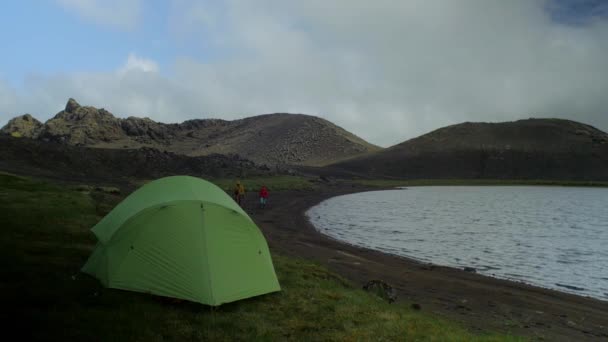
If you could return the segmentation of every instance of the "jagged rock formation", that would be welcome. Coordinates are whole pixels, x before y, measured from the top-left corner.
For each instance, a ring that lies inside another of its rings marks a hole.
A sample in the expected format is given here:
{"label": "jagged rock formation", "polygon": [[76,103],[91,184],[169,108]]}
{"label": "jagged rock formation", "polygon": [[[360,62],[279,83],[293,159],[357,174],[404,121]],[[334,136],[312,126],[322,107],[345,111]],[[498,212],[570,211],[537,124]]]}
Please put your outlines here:
{"label": "jagged rock formation", "polygon": [[298,114],[269,114],[230,121],[215,119],[189,120],[179,124],[163,124],[147,118],[129,117],[125,119],[117,118],[105,109],[79,105],[74,99],[69,99],[65,109],[36,129],[34,134],[13,123],[6,126],[3,131],[18,132],[22,135],[45,141],[53,141],[71,145],[116,149],[129,149],[147,147],[190,156],[198,156],[214,154],[238,154],[259,164],[280,165],[288,164],[301,165],[324,165],[380,149],[376,146],[372,145],[326,120],[313,116]]}
{"label": "jagged rock formation", "polygon": [[10,135],[16,137],[37,138],[43,126],[41,122],[34,118],[29,114],[24,114],[24,115],[16,117],[12,119],[1,129],[0,128],[0,133]]}
{"label": "jagged rock formation", "polygon": [[104,109],[97,109],[93,107],[81,106],[73,99],[69,99],[65,109],[46,122],[40,135],[41,139],[56,141],[78,146],[87,145],[94,145],[100,142],[112,142],[120,139],[125,135],[120,124],[120,120]]}
{"label": "jagged rock formation", "polygon": [[378,152],[332,165],[333,167],[376,177],[417,178],[454,178],[537,179],[608,180],[608,134],[588,125],[569,120],[553,119],[529,119],[512,122],[496,123],[464,123],[442,128]]}

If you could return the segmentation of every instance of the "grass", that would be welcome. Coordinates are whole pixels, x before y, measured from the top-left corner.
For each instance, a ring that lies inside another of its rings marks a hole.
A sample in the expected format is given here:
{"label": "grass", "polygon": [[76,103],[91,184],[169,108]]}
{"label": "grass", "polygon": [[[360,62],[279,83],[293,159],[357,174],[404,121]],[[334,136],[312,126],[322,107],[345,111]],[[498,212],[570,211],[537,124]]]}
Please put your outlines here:
{"label": "grass", "polygon": [[[237,180],[241,181],[245,187],[247,192],[258,192],[262,185],[266,185],[269,191],[285,191],[290,190],[303,191],[316,189],[316,185],[309,178],[298,176],[279,175],[275,176],[262,176],[254,177],[232,178],[208,178],[206,179],[231,194]],[[153,180],[142,180],[140,181],[136,181],[133,183],[139,187]]]}
{"label": "grass", "polygon": [[140,341],[183,340],[282,340],[315,341],[335,340],[350,341],[414,340],[437,341],[517,341],[514,337],[495,335],[473,335],[457,325],[411,309],[403,304],[389,304],[377,297],[362,290],[317,264],[274,254],[273,259],[282,288],[281,292],[224,305],[216,308],[190,303],[175,303],[155,296],[104,288],[94,279],[78,272],[92,251],[96,240],[88,230],[121,199],[118,195],[101,192],[84,193],[51,184],[0,173],[0,216],[3,220],[0,238],[1,287],[3,311],[11,314],[12,326],[20,330],[20,337],[48,340],[131,340]]}
{"label": "grass", "polygon": [[604,181],[584,181],[562,180],[519,180],[473,179],[426,179],[406,180],[362,179],[352,181],[356,183],[367,186],[387,188],[385,187],[414,186],[490,186],[494,185],[505,186],[531,185],[552,186],[573,186],[608,187],[608,182]]}

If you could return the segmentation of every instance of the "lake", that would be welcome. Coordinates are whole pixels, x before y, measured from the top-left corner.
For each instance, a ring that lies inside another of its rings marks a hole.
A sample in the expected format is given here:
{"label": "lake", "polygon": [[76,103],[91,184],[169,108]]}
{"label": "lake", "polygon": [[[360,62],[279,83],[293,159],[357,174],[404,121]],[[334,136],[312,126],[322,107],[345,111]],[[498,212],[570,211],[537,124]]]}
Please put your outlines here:
{"label": "lake", "polygon": [[353,194],[331,198],[310,209],[307,215],[315,227],[324,234],[351,244],[441,265],[461,268],[472,267],[479,273],[500,278],[514,280],[571,293],[608,300],[608,188],[523,186],[427,186],[383,191],[376,191]]}

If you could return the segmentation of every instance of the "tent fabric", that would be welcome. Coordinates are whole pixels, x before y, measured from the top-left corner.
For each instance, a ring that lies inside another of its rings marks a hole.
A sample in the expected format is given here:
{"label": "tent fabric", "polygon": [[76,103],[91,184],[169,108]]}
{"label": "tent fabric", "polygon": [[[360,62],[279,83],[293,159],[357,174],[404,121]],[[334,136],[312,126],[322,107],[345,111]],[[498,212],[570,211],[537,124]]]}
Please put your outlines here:
{"label": "tent fabric", "polygon": [[183,299],[213,306],[280,290],[266,241],[260,230],[246,213],[220,188],[202,179],[186,176],[175,176],[160,179],[145,185],[129,196],[91,229],[99,241],[82,271],[99,279],[104,286]]}

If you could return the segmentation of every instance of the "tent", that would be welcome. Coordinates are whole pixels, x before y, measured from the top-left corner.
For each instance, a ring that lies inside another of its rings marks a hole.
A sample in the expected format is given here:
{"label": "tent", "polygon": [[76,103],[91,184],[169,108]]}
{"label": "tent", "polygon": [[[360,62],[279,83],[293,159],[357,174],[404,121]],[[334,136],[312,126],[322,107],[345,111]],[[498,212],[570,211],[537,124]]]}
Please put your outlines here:
{"label": "tent", "polygon": [[280,290],[265,238],[250,217],[220,188],[202,179],[186,176],[173,176],[151,182],[138,189],[119,204],[92,229],[98,240],[97,246],[82,270],[98,279],[107,287],[141,292],[187,300],[213,306]]}

